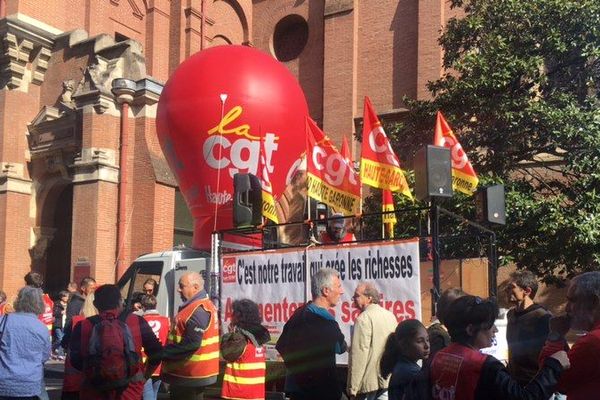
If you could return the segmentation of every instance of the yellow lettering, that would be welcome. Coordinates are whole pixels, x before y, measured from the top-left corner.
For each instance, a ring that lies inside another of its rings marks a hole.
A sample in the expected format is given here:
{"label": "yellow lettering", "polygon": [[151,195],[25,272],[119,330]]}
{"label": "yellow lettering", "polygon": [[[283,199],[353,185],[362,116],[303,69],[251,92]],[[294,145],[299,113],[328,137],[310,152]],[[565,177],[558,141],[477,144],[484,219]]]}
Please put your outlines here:
{"label": "yellow lettering", "polygon": [[223,135],[234,134],[239,136],[243,136],[251,140],[260,140],[260,137],[250,135],[250,126],[247,124],[240,125],[240,126],[229,129],[226,128],[229,124],[235,121],[242,114],[243,110],[241,106],[236,106],[229,110],[225,115],[218,125],[208,131],[208,135],[219,133]]}

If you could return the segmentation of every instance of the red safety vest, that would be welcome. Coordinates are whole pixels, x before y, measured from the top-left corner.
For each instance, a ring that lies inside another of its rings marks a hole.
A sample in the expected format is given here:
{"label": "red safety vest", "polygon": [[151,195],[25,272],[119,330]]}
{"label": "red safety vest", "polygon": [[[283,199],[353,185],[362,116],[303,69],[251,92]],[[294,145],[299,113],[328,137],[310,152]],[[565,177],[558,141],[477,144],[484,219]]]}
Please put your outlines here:
{"label": "red safety vest", "polygon": [[[170,325],[169,318],[158,314],[146,314],[142,316],[146,320],[159,341],[164,346],[167,341]],[[161,366],[160,364],[154,372],[153,372],[152,376],[159,376],[161,371]],[[142,351],[143,357],[142,359],[145,364],[146,361],[146,355],[143,348]]]}
{"label": "red safety vest", "polygon": [[326,244],[331,244],[347,242],[352,242],[356,240],[356,239],[353,233],[347,233],[341,240],[337,241],[332,238],[331,237],[327,231],[323,231],[321,235],[321,243]]}
{"label": "red safety vest", "polygon": [[[64,369],[63,386],[63,392],[79,392],[83,381],[83,373],[72,366],[70,359],[70,352],[68,351],[66,356]],[[73,332],[78,324],[86,318],[80,315],[76,315],[72,317],[72,323],[71,332]]]}
{"label": "red safety vest", "polygon": [[187,379],[193,379],[216,378],[219,372],[219,335],[217,313],[215,308],[211,301],[207,297],[190,303],[176,315],[174,325],[168,337],[168,344],[177,343],[181,342],[185,334],[185,330],[187,322],[197,309],[201,307],[210,314],[209,324],[202,337],[201,345],[196,352],[187,358],[182,360],[167,360],[163,361],[162,370],[165,380],[169,381],[169,376],[173,377],[175,381],[182,378]]}
{"label": "red safety vest", "polygon": [[38,315],[38,319],[47,327],[50,333],[52,332],[52,328],[54,320],[53,315],[53,307],[54,303],[53,302],[48,295],[49,294],[44,293],[43,296],[44,307],[44,311],[42,314]]}
{"label": "red safety vest", "polygon": [[255,347],[249,339],[243,353],[237,361],[226,364],[222,387],[221,397],[229,399],[260,400],[265,399],[265,373],[266,369],[265,348],[264,346]]}
{"label": "red safety vest", "polygon": [[[133,378],[130,382],[128,387],[117,398],[120,400],[138,400],[142,398],[145,380],[143,375],[144,371],[141,359],[142,355],[141,352],[142,344],[141,329],[139,323],[138,316],[133,314],[129,314],[125,321],[131,332],[136,350],[140,358],[140,362]],[[81,322],[81,356],[86,358],[89,347],[89,341],[92,331],[93,325],[89,318]],[[96,391],[91,385],[87,385],[84,379],[80,393],[80,398],[88,400],[103,400],[112,397],[107,397],[107,394]]]}
{"label": "red safety vest", "polygon": [[474,400],[475,391],[479,380],[482,368],[487,356],[474,349],[456,343],[452,343],[447,347],[441,350],[435,355],[431,365],[431,374],[432,396],[434,400]]}

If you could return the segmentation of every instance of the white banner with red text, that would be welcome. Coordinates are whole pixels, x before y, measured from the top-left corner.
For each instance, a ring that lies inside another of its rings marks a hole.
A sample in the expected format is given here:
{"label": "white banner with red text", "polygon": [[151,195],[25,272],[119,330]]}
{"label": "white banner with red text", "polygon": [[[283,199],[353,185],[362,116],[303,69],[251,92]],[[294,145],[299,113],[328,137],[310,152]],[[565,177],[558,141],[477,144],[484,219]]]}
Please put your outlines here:
{"label": "white banner with red text", "polygon": [[[277,360],[279,356],[274,348],[285,324],[295,310],[311,299],[310,290],[310,276],[322,268],[333,268],[339,272],[344,292],[337,306],[330,310],[339,324],[348,344],[350,344],[353,324],[360,312],[353,304],[352,297],[356,286],[361,282],[372,282],[381,294],[380,305],[393,312],[399,322],[405,319],[421,319],[421,310],[418,239],[354,243],[296,249],[285,249],[238,253],[224,255],[222,259],[221,299],[223,332],[227,331],[231,318],[232,302],[237,299],[249,298],[258,304],[264,325],[270,330],[272,341],[267,347],[268,360]],[[338,357],[338,363],[347,364],[347,353]]]}

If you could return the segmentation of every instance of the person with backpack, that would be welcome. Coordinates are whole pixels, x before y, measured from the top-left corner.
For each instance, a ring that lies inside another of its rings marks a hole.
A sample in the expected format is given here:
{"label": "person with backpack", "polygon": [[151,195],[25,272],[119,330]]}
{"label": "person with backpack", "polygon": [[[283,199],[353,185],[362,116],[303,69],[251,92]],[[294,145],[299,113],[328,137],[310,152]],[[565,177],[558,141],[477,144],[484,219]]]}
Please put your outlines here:
{"label": "person with backpack", "polygon": [[381,359],[381,370],[382,376],[386,377],[391,374],[388,391],[388,396],[389,400],[402,400],[405,392],[405,388],[409,383],[419,372],[421,368],[417,362],[428,358],[430,351],[429,337],[426,329],[420,321],[415,319],[411,319],[400,322],[393,333],[389,335],[385,346],[385,350]]}
{"label": "person with backpack", "polygon": [[509,373],[505,366],[492,356],[481,353],[480,349],[490,347],[497,331],[495,324],[498,314],[498,307],[494,301],[482,299],[476,296],[466,295],[453,301],[444,315],[445,320],[452,342],[449,346],[439,351],[434,357],[430,366],[430,392],[434,400],[460,399],[465,400],[546,400],[550,398],[563,371],[569,368],[569,360],[565,351],[558,351],[545,360],[542,367],[532,381],[523,387]]}
{"label": "person with backpack", "polygon": [[142,359],[142,346],[148,356],[147,371],[153,371],[158,364],[162,347],[148,323],[140,316],[124,313],[119,288],[114,285],[107,284],[99,287],[95,292],[94,306],[98,309],[100,315],[87,318],[75,326],[69,343],[69,354],[73,367],[83,372],[84,378],[80,394],[80,399],[140,400],[142,396],[146,373]]}

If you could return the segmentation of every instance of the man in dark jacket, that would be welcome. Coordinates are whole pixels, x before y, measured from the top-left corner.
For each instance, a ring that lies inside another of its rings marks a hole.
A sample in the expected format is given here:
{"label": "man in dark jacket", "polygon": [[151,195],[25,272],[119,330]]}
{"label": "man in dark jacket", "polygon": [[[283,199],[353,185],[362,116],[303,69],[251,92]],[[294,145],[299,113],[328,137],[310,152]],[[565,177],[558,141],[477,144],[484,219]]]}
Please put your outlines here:
{"label": "man in dark jacket", "polygon": [[76,292],[72,294],[67,305],[66,312],[66,320],[64,326],[68,326],[73,316],[80,314],[82,307],[86,297],[94,291],[96,287],[96,282],[94,278],[90,277],[86,277],[81,280],[80,286],[80,294]]}
{"label": "man in dark jacket", "polygon": [[538,358],[549,331],[550,312],[540,305],[535,304],[533,300],[538,288],[538,284],[534,274],[529,271],[518,271],[511,274],[507,290],[511,301],[516,306],[507,313],[507,338],[509,353],[508,370],[520,385],[525,385],[533,379],[538,371]]}
{"label": "man in dark jacket", "polygon": [[282,333],[277,343],[276,348],[283,357],[286,368],[286,391],[292,400],[307,400],[311,399],[330,400],[337,400],[347,398],[343,393],[343,387],[337,375],[336,366],[336,354],[342,354],[348,349],[338,324],[328,310],[337,304],[343,292],[339,274],[335,269],[322,269],[313,276],[311,282],[311,289],[313,301],[297,309],[285,325]]}

